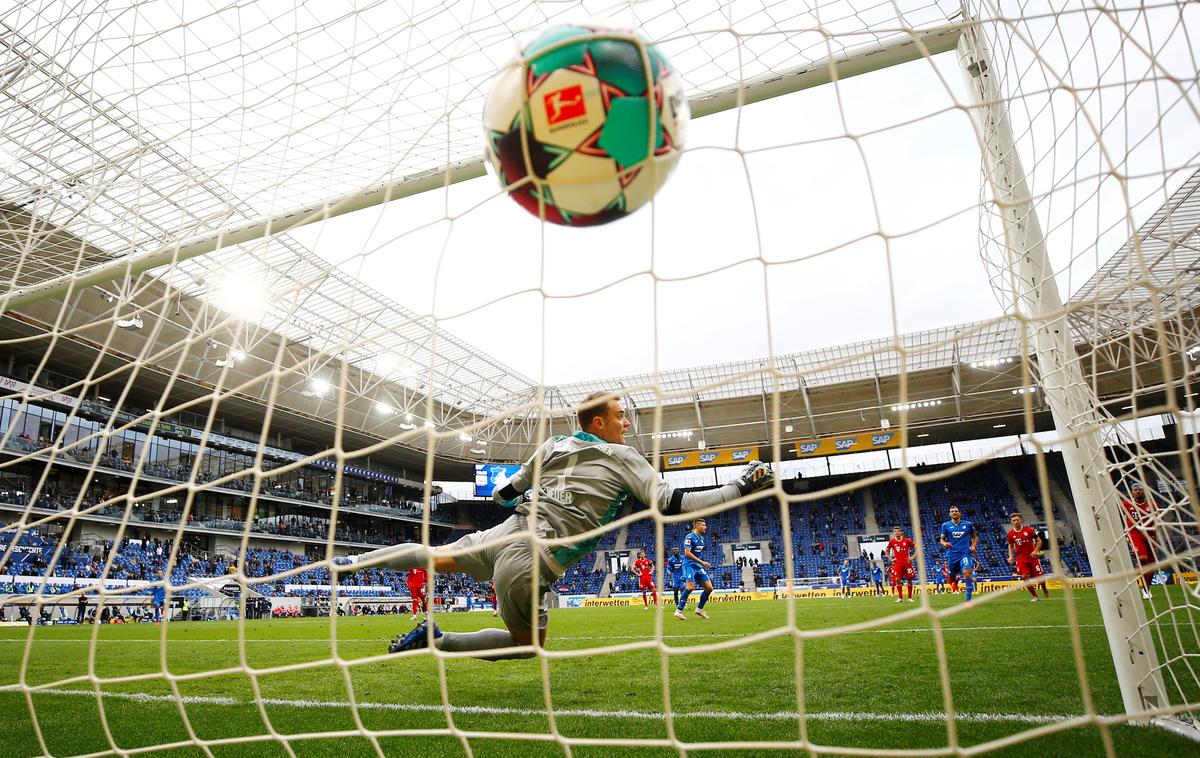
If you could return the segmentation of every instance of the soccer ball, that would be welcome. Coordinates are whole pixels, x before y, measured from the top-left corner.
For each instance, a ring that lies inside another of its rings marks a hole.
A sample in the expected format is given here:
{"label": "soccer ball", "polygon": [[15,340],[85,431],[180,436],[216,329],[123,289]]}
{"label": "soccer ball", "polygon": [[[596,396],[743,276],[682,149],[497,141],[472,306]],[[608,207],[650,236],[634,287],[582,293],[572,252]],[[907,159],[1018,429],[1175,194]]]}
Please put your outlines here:
{"label": "soccer ball", "polygon": [[548,29],[522,51],[521,57],[501,72],[488,95],[483,117],[487,157],[509,195],[533,215],[558,224],[573,226],[599,225],[626,216],[650,200],[670,175],[682,150],[689,113],[678,73],[658,50],[632,33],[585,26],[561,26]]}

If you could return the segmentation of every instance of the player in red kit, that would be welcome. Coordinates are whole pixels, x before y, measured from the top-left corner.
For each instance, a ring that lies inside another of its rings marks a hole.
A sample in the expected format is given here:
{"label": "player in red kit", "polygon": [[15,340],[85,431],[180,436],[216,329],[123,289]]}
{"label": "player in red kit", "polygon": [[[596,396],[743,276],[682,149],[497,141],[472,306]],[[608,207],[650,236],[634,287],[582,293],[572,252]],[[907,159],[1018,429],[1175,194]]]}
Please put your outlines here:
{"label": "player in red kit", "polygon": [[[1147,497],[1143,485],[1136,483],[1131,488],[1131,499],[1123,500],[1122,505],[1125,511],[1125,522],[1128,541],[1135,554],[1139,566],[1145,566],[1156,562],[1156,535],[1153,526],[1156,508],[1154,502]],[[1145,599],[1151,599],[1150,590],[1154,570],[1144,572],[1142,579],[1142,594]]]}
{"label": "player in red kit", "polygon": [[653,572],[654,566],[653,562],[647,559],[645,550],[638,551],[638,557],[633,566],[634,572],[637,575],[639,583],[639,589],[642,593],[645,608],[649,608],[649,602],[647,598],[648,589],[653,597],[653,601],[656,606],[658,602],[656,589],[653,580]]}
{"label": "player in red kit", "polygon": [[896,594],[896,602],[903,602],[901,583],[907,582],[909,602],[913,602],[913,580],[915,573],[912,564],[912,557],[915,550],[915,544],[912,539],[905,537],[902,527],[898,526],[893,529],[893,536],[887,544],[886,553],[892,561],[892,586]]}
{"label": "player in red kit", "polygon": [[418,607],[421,613],[428,613],[427,593],[428,573],[425,568],[418,567],[408,570],[406,579],[407,587],[412,598],[412,619],[418,618]]}
{"label": "player in red kit", "polygon": [[1037,587],[1041,588],[1044,597],[1048,598],[1049,594],[1039,556],[1043,548],[1043,541],[1032,527],[1024,526],[1019,513],[1014,513],[1009,517],[1012,528],[1007,534],[1008,552],[1008,562],[1013,565],[1019,577],[1026,581],[1041,578],[1037,586],[1030,585],[1026,587],[1032,596],[1032,602],[1038,602]]}

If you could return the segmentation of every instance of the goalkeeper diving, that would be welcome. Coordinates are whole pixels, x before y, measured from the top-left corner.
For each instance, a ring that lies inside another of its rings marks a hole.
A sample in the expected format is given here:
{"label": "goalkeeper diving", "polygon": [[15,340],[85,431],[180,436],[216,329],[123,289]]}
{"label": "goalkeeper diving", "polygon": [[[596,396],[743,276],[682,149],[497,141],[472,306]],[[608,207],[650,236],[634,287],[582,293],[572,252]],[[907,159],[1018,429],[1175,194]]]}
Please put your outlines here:
{"label": "goalkeeper diving", "polygon": [[[771,485],[775,475],[759,461],[749,464],[733,482],[708,490],[684,493],[665,483],[641,454],[624,443],[630,423],[621,404],[611,392],[596,392],[585,398],[577,415],[579,431],[570,436],[555,436],[547,440],[509,481],[496,488],[492,497],[503,505],[515,508],[515,513],[496,527],[464,536],[452,544],[434,548],[409,543],[374,550],[355,557],[334,559],[334,571],[346,572],[375,566],[403,570],[432,564],[437,572],[464,572],[480,580],[493,580],[502,618],[508,630],[491,628],[469,633],[442,632],[431,619],[422,620],[412,631],[391,641],[389,653],[434,646],[446,652],[506,651],[478,657],[495,660],[533,657],[533,632],[537,629],[539,646],[545,643],[548,620],[547,592],[569,567],[595,548],[599,535],[571,542],[570,538],[610,524],[630,495],[667,516],[698,510],[734,500]],[[534,506],[524,495],[534,487],[534,469],[540,471]],[[533,545],[532,534],[544,539],[565,540],[567,544]],[[541,562],[535,575],[534,556]]]}

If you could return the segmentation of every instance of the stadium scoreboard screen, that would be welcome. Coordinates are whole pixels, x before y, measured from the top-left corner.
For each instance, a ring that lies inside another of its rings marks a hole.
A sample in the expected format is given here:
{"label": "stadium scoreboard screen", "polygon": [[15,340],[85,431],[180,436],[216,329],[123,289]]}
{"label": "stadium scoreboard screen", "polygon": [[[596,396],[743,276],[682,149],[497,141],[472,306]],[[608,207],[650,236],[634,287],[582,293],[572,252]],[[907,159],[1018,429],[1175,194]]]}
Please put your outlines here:
{"label": "stadium scoreboard screen", "polygon": [[518,464],[475,464],[474,495],[478,498],[487,498],[491,497],[495,488],[500,486],[518,472],[522,466]]}

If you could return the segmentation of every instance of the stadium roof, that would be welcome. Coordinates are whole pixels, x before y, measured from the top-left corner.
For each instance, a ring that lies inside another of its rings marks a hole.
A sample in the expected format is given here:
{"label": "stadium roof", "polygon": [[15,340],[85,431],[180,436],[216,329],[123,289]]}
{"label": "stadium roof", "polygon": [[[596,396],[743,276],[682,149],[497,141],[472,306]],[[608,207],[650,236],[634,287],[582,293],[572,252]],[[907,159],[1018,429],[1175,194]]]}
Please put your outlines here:
{"label": "stadium roof", "polygon": [[[657,403],[691,402],[694,395],[710,401],[770,393],[777,386],[780,391],[799,390],[801,379],[808,388],[849,382],[1010,357],[1027,352],[1016,320],[1004,318],[921,331],[779,356],[772,360],[743,361],[571,384],[555,387],[565,404],[597,391],[624,388],[629,398],[643,408]],[[1200,305],[1200,169],[1191,175],[1137,231],[1067,302],[1075,344],[1093,343],[1101,338],[1122,335],[1155,319],[1153,293],[1157,293],[1157,307],[1163,315],[1190,311]]]}
{"label": "stadium roof", "polygon": [[[85,270],[93,264],[256,218],[252,201],[221,183],[221,173],[203,170],[176,149],[174,140],[164,139],[95,91],[2,20],[0,42],[18,62],[5,68],[5,86],[0,93],[0,121],[6,144],[21,146],[12,165],[0,173],[0,194],[6,209],[0,235],[0,270],[12,273],[9,285],[21,285],[60,274]],[[267,240],[230,248],[200,258],[178,262],[155,272],[156,277],[190,295],[211,298],[228,279],[243,279],[273,296],[263,307],[256,331],[235,348],[249,350],[255,340],[273,332],[327,354],[331,360],[344,358],[417,391],[432,385],[435,399],[460,405],[507,397],[534,382],[468,344],[307,251],[285,234]],[[117,297],[132,300],[134,294],[118,285]],[[184,144],[198,135],[184,132],[176,138]]]}
{"label": "stadium roof", "polygon": [[[0,19],[0,45],[7,49],[0,99],[0,153],[12,156],[0,173],[0,194],[8,210],[0,263],[14,289],[123,259],[394,179],[476,158],[483,86],[514,52],[513,35],[579,15],[573,4],[529,8],[516,2],[469,20],[419,11],[408,17],[392,6],[373,6],[348,13],[310,8],[294,17],[295,33],[280,35],[274,10],[254,5],[238,9],[236,25],[222,12],[190,5],[183,19],[152,6],[79,13],[70,4],[20,4]],[[266,334],[277,333],[336,360],[345,358],[390,381],[449,405],[489,414],[530,393],[534,381],[318,258],[284,233],[157,269],[155,277],[189,295],[220,302],[219,289],[230,279],[247,280],[272,295],[254,329],[231,348],[245,351]],[[693,92],[713,93],[827,57],[833,47],[879,43],[945,22],[958,3],[922,2],[902,11],[891,3],[832,0],[786,12],[753,8],[734,20],[693,5],[666,12],[627,8],[588,11],[623,25],[636,25],[665,46]],[[138,282],[117,276],[114,297],[134,304]],[[80,249],[57,249],[54,234],[83,241]],[[705,29],[736,22],[741,38]],[[813,32],[771,35],[781,25]],[[456,41],[448,46],[437,34],[439,28]]]}

